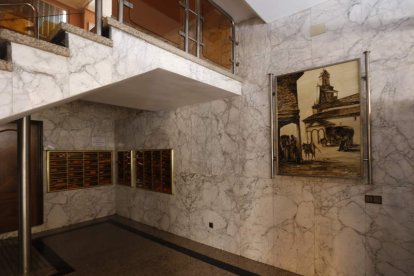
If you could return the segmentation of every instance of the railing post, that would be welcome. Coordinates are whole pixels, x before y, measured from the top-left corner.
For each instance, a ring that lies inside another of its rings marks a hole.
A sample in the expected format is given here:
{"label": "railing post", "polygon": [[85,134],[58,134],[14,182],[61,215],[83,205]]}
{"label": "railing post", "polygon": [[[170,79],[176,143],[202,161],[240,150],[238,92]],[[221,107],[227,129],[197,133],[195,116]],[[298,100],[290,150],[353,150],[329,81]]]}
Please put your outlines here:
{"label": "railing post", "polygon": [[121,23],[123,23],[124,5],[124,0],[119,0],[118,3],[118,21]]}
{"label": "railing post", "polygon": [[367,149],[367,158],[364,160],[367,161],[368,169],[368,184],[373,184],[372,161],[372,133],[371,126],[372,114],[371,97],[370,74],[370,51],[366,51],[364,52],[365,60],[365,79],[366,101],[366,113],[367,113],[366,117],[367,123],[366,121]]}
{"label": "railing post", "polygon": [[19,228],[18,232],[19,242],[19,261],[20,273],[23,275],[29,275],[31,268],[31,231],[30,208],[30,188],[29,184],[30,178],[30,116],[26,116],[18,121],[18,139],[19,165],[18,163],[19,173],[18,177],[19,181]]}
{"label": "railing post", "polygon": [[275,138],[274,134],[275,134],[274,114],[275,110],[274,103],[274,99],[275,95],[274,90],[274,75],[271,73],[268,74],[269,80],[269,91],[270,111],[270,159],[271,169],[270,167],[271,174],[270,176],[273,180],[275,173],[275,165],[274,167],[275,161],[275,157],[274,159],[275,153]]}
{"label": "railing post", "polygon": [[102,35],[102,1],[104,0],[96,0],[95,3],[95,22],[96,34],[98,35]]}
{"label": "railing post", "polygon": [[184,44],[184,48],[185,52],[189,53],[189,0],[185,0],[184,5],[185,3],[185,22],[184,31],[185,35],[184,40],[185,38]]}
{"label": "railing post", "polygon": [[202,35],[201,37],[202,32],[201,23],[202,25],[201,14],[201,0],[196,0],[196,4],[197,22],[197,38],[196,36],[197,43],[196,56],[199,57],[201,56],[201,43]]}
{"label": "railing post", "polygon": [[231,55],[232,63],[232,73],[235,74],[236,72],[237,61],[236,60],[236,30],[235,23],[232,19],[231,23],[232,25],[232,57]]}

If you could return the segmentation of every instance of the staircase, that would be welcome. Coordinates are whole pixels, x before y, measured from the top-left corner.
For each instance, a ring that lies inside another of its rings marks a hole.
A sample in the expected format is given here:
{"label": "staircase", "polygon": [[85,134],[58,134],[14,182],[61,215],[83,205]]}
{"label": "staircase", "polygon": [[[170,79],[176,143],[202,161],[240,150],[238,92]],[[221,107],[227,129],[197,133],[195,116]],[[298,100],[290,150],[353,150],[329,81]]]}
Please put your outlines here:
{"label": "staircase", "polygon": [[68,24],[62,23],[48,42],[5,29],[0,29],[0,125],[40,110],[74,100],[81,99],[147,110],[159,110],[172,109],[182,106],[241,94],[241,80],[231,73],[210,64],[139,31],[122,24],[111,18],[105,18],[105,33],[108,37],[99,36]]}

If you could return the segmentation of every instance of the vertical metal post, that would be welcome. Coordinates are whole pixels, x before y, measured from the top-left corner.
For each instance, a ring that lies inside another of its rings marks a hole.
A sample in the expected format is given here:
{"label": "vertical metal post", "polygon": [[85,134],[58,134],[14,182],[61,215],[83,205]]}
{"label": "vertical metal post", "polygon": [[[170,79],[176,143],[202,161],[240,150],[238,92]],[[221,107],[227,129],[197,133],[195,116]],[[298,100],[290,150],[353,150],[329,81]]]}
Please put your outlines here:
{"label": "vertical metal post", "polygon": [[36,39],[38,39],[40,38],[39,25],[39,16],[37,8],[27,3],[25,4],[28,5],[33,9],[34,17],[34,35]]}
{"label": "vertical metal post", "polygon": [[118,3],[118,21],[121,23],[123,23],[124,5],[124,0],[119,0]]}
{"label": "vertical metal post", "polygon": [[274,103],[273,105],[274,99],[273,83],[274,75],[271,73],[268,74],[269,78],[269,90],[270,110],[270,134],[271,156],[271,178],[274,178]]}
{"label": "vertical metal post", "polygon": [[232,55],[231,57],[232,61],[232,73],[235,74],[236,72],[237,61],[236,60],[236,30],[235,23],[236,22],[232,21]]}
{"label": "vertical metal post", "polygon": [[185,52],[189,53],[189,0],[185,0],[184,5],[185,3],[185,21],[184,26],[185,30],[184,31],[185,35],[184,40],[185,38],[184,44],[184,48]]}
{"label": "vertical metal post", "polygon": [[95,3],[95,22],[96,34],[98,35],[102,35],[102,1],[104,0],[96,0]]}
{"label": "vertical metal post", "polygon": [[371,126],[371,98],[370,75],[370,69],[369,65],[370,57],[370,51],[366,51],[364,52],[365,60],[365,77],[366,99],[366,113],[367,123],[366,121],[367,129],[366,128],[367,136],[367,157],[365,160],[367,161],[368,171],[368,184],[372,184],[373,183],[372,176],[372,152],[371,145],[372,141]]}
{"label": "vertical metal post", "polygon": [[19,261],[20,271],[22,275],[29,275],[31,268],[31,231],[30,208],[30,188],[29,184],[30,178],[30,116],[26,116],[18,121],[18,133],[19,169],[19,229],[18,233],[19,239]]}
{"label": "vertical metal post", "polygon": [[196,5],[197,23],[197,32],[196,36],[197,44],[196,56],[199,57],[200,57],[201,53],[201,41],[202,37],[201,35],[202,31],[201,27],[202,22],[201,17],[201,2],[200,0],[196,0]]}

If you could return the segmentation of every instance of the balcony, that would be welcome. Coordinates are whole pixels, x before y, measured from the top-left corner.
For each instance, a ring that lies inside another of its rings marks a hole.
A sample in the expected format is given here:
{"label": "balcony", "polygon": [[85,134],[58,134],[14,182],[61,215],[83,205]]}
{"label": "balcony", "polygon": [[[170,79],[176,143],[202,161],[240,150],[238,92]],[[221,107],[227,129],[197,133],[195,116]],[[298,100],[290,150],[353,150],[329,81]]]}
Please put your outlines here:
{"label": "balcony", "polygon": [[[198,16],[196,33],[184,31],[194,27],[185,17],[192,18],[194,5],[190,8],[177,1],[179,13],[184,17],[183,21],[172,26],[173,30],[167,33],[176,33],[176,42],[156,25],[156,29],[150,30],[151,24],[129,20],[134,7],[123,6],[122,16],[98,16],[90,10],[95,10],[94,1],[80,9],[45,6],[46,2],[34,0],[29,4],[15,5],[11,2],[0,6],[1,11],[0,46],[0,87],[4,87],[0,93],[0,123],[6,123],[25,115],[45,108],[80,99],[88,101],[151,111],[170,110],[185,106],[241,95],[241,79],[234,75],[231,68],[234,64],[228,57],[233,54],[233,40],[227,37],[226,47],[219,43],[223,35],[214,36],[212,31],[203,39],[207,32],[197,31],[206,26],[206,18],[216,16],[219,10],[207,5],[212,13]],[[112,2],[104,1],[102,7],[103,15],[113,15]],[[202,10],[202,1],[197,1],[197,10]],[[227,34],[234,33],[233,29],[227,29]],[[222,24],[217,19],[213,25]],[[162,20],[151,15],[150,19]],[[101,18],[97,21],[90,18]],[[184,21],[184,26],[178,27]]]}
{"label": "balcony", "polygon": [[0,28],[4,28],[56,44],[65,45],[64,37],[59,31],[63,22],[90,32],[109,37],[108,28],[103,22],[102,17],[111,17],[123,24],[161,40],[174,47],[226,70],[234,73],[235,67],[235,30],[234,23],[229,15],[228,15],[210,0],[133,0],[129,1],[123,0],[53,0],[45,2],[40,0],[28,0],[24,3],[19,0],[11,0],[4,4],[0,4]]}

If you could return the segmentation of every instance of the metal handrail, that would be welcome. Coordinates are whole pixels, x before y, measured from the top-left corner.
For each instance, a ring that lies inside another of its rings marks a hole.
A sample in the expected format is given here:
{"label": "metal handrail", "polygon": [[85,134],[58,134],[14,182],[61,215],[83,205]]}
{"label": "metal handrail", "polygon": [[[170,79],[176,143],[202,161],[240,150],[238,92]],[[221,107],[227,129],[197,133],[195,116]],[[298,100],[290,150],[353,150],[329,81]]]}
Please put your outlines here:
{"label": "metal handrail", "polygon": [[28,6],[32,9],[34,17],[34,35],[38,40],[39,38],[38,21],[38,13],[37,8],[32,5],[32,4],[24,2],[20,3],[1,3],[0,6]]}

